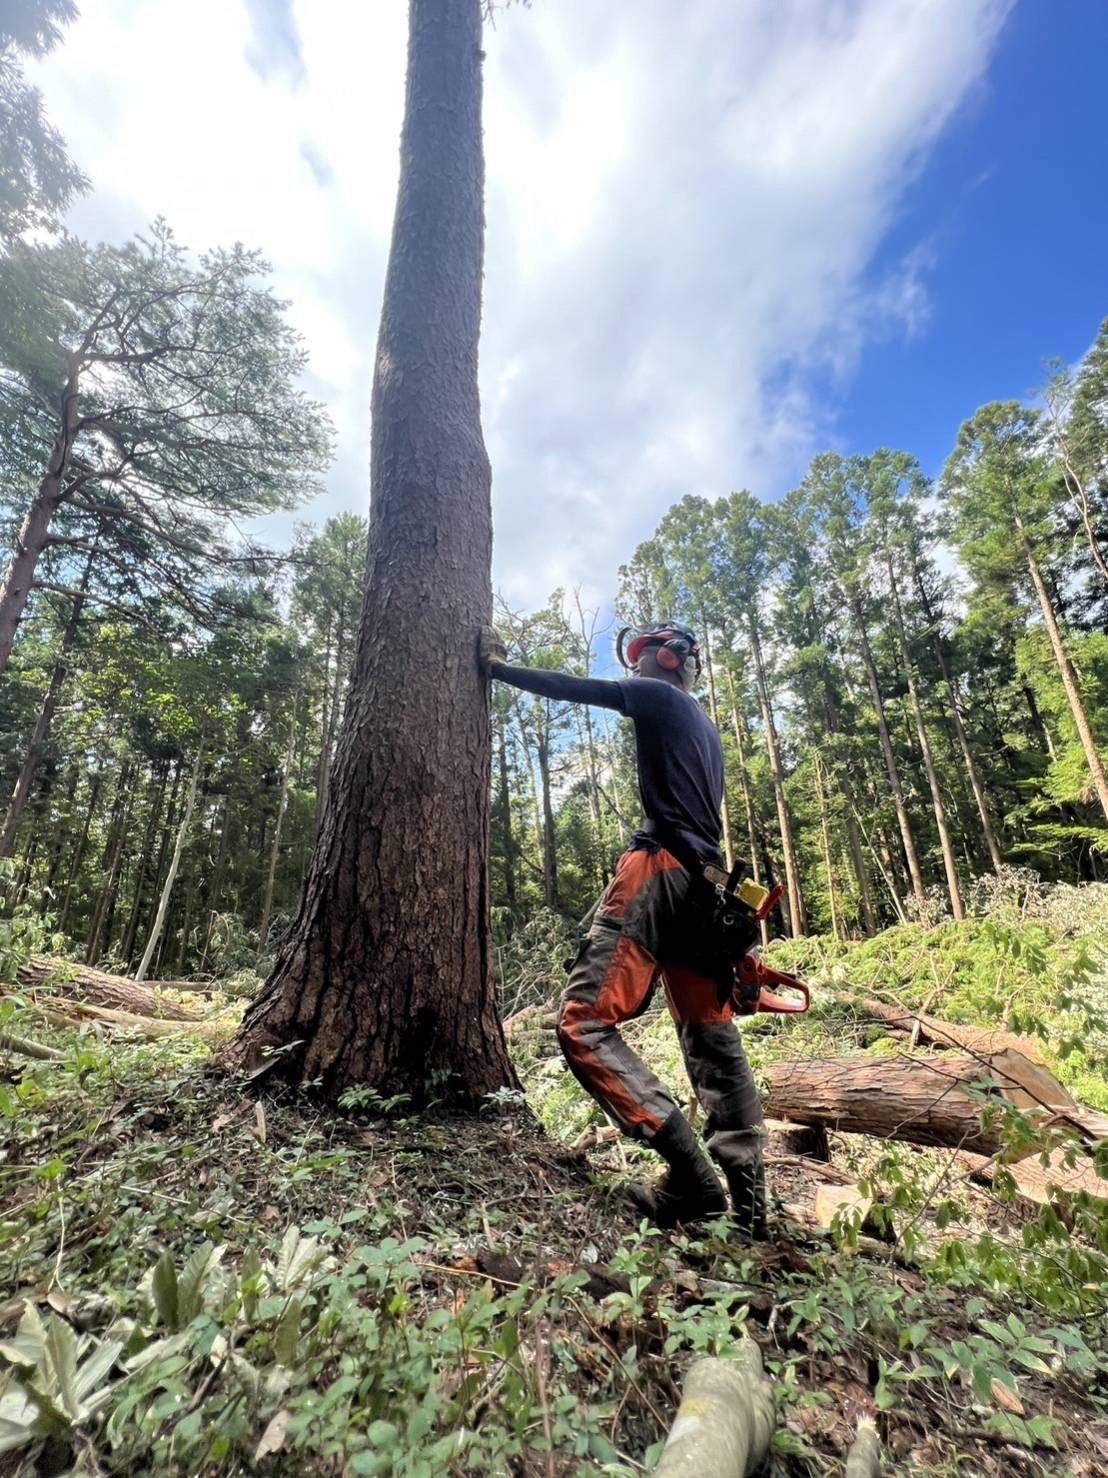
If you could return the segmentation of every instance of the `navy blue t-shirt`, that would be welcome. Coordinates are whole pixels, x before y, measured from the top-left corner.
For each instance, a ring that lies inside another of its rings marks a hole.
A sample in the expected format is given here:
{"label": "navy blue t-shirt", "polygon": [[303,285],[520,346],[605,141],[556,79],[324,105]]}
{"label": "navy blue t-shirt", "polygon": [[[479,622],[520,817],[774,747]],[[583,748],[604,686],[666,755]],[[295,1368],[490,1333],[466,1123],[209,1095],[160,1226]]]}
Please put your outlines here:
{"label": "navy blue t-shirt", "polygon": [[721,806],[724,780],[722,747],[718,731],[693,697],[674,685],[659,679],[640,677],[613,682],[498,664],[491,669],[493,676],[524,690],[560,701],[577,702],[614,709],[627,715],[634,723],[638,780],[644,815],[654,828],[649,834],[688,867],[697,861],[720,864]]}

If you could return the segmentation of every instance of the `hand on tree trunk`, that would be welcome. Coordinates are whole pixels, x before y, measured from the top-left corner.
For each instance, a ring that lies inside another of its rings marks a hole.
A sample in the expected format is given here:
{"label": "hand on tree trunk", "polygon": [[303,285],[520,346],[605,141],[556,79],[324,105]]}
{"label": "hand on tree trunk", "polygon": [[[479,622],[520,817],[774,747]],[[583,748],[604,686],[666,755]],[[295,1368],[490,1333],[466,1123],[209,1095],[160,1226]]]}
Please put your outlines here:
{"label": "hand on tree trunk", "polygon": [[493,626],[485,626],[481,628],[479,639],[479,663],[481,670],[487,674],[497,665],[505,665],[507,658],[507,649],[498,631]]}

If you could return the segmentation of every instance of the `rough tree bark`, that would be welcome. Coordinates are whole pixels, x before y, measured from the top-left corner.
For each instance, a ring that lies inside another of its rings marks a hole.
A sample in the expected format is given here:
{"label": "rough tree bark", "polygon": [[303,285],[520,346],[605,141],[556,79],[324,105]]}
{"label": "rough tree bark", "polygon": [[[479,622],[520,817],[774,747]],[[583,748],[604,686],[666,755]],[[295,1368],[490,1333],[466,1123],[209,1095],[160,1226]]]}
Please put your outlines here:
{"label": "rough tree bark", "polygon": [[488,805],[490,750],[488,691],[477,664],[479,628],[491,619],[491,474],[481,432],[477,377],[483,235],[480,0],[411,0],[408,74],[397,209],[385,289],[372,404],[371,504],[366,586],[350,691],[325,812],[296,921],[283,942],[274,973],[248,1011],[228,1058],[251,1070],[265,1067],[294,1082],[317,1080],[331,1097],[353,1084],[468,1103],[516,1081],[495,1009],[488,921]]}
{"label": "rough tree bark", "polygon": [[1046,1069],[1012,1050],[974,1056],[942,1052],[928,1058],[847,1058],[772,1064],[764,1071],[768,1089],[762,1102],[767,1116],[917,1144],[951,1146],[990,1155],[1004,1147],[1005,1135],[998,1124],[982,1124],[982,1103],[972,1090],[991,1081],[999,1094],[1022,1109],[1041,1110],[1047,1118],[1067,1111],[1074,1103]]}

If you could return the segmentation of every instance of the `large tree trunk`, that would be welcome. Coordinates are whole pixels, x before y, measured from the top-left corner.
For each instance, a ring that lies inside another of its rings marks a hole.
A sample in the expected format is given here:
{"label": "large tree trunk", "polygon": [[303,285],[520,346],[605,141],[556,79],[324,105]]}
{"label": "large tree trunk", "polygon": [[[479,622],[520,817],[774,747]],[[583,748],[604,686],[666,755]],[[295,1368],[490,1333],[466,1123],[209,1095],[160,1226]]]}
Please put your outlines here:
{"label": "large tree trunk", "polygon": [[352,1084],[470,1103],[516,1081],[496,1012],[488,921],[488,805],[490,754],[488,687],[478,668],[478,632],[491,616],[491,476],[481,432],[477,377],[483,231],[481,115],[481,0],[411,0],[409,59],[399,192],[385,291],[372,406],[372,493],[366,587],[352,681],[326,809],[296,921],[283,943],[274,973],[248,1011],[229,1056],[238,1064],[262,1067],[265,1048],[289,1048],[268,1060],[269,1068],[294,1081],[317,1081],[334,1096]]}
{"label": "large tree trunk", "polygon": [[15,548],[0,588],[0,673],[4,670],[10,657],[19,623],[34,585],[34,576],[38,561],[48,544],[51,523],[64,494],[64,483],[78,426],[78,383],[75,370],[68,380],[60,408],[61,422],[46,469],[18,535]]}
{"label": "large tree trunk", "polygon": [[1042,1111],[1045,1118],[1061,1112],[1070,1121],[1073,1101],[1045,1069],[1016,1052],[1005,1051],[981,1057],[942,1052],[928,1058],[849,1058],[772,1064],[763,1070],[768,1089],[763,1104],[767,1116],[924,1145],[950,1146],[985,1154],[994,1154],[1006,1144],[1002,1127],[996,1123],[982,1124],[982,1102],[970,1091],[991,1082],[1002,1097],[1026,1110]]}
{"label": "large tree trunk", "polygon": [[772,778],[781,839],[788,902],[790,930],[794,938],[806,934],[807,927],[799,881],[799,870],[790,815],[784,789],[784,775],[766,676],[760,636],[755,616],[751,611],[749,622],[749,631],[755,667],[755,678]]}
{"label": "large tree trunk", "polygon": [[886,567],[889,575],[897,640],[905,672],[917,736],[928,782],[944,865],[952,914],[955,920],[963,920],[965,913],[946,811],[923,711],[914,664],[909,645],[897,578],[891,551],[886,552]]}
{"label": "large tree trunk", "polygon": [[1022,547],[1069,705],[1090,770],[1093,786],[1103,812],[1108,820],[1108,776],[1089,723],[1075,669],[1065,646],[1050,597],[1047,591],[1040,567],[1020,516],[1017,512],[1014,516]]}
{"label": "large tree trunk", "polygon": [[202,741],[198,746],[181,819],[177,831],[174,848],[165,882],[163,886],[151,932],[134,978],[141,983],[145,978],[161,935],[196,800],[202,759],[203,747]]}

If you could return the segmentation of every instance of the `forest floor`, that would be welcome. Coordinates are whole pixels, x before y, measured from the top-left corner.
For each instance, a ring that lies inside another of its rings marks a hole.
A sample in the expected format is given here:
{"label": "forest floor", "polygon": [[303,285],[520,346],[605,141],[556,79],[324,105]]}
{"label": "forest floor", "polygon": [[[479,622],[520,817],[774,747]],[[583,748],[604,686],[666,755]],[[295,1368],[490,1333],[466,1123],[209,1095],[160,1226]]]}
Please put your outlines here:
{"label": "forest floor", "polygon": [[[173,1035],[147,1042],[101,1027],[35,1033],[66,1052],[61,1062],[10,1062],[0,1072],[0,1289],[0,1355],[14,1372],[0,1398],[0,1474],[167,1474],[634,1475],[652,1470],[691,1358],[725,1353],[744,1332],[759,1342],[779,1401],[771,1474],[837,1475],[861,1414],[876,1417],[889,1473],[1098,1475],[1108,1472],[1108,1217],[1094,1205],[1027,1209],[965,1179],[950,1153],[832,1134],[830,1167],[784,1152],[771,1159],[772,1237],[754,1248],[735,1242],[725,1220],[691,1234],[637,1226],[622,1195],[628,1181],[652,1169],[648,1154],[601,1138],[595,1111],[561,1067],[551,1035],[539,1026],[512,1043],[528,1098],[504,1093],[472,1119],[408,1114],[405,1104],[354,1092],[338,1113],[291,1099],[247,1097],[211,1064],[211,1047],[184,1024]],[[1065,982],[1085,981],[1085,1000],[1099,1000],[1103,979],[1080,970],[1089,902],[1083,898],[1080,925],[1024,918],[896,931],[857,947],[806,942],[776,947],[779,959],[815,970],[815,980],[873,990],[872,971],[899,998],[926,997],[934,970],[948,983],[943,1015],[1019,1026],[1038,1012],[1046,1052],[1089,1102],[1107,1091],[1102,1039],[1086,1017],[1080,1048],[1058,1055],[1074,1034]],[[889,1040],[828,1002],[800,1024],[759,1018],[746,1033],[755,1068],[778,1057],[889,1051]],[[883,1211],[874,1238],[848,1214],[815,1226],[817,1186],[854,1177]],[[682,1084],[669,1022],[656,1008],[633,1027],[641,1050],[676,1085]],[[219,1021],[232,1022],[240,1003],[213,998]]]}

